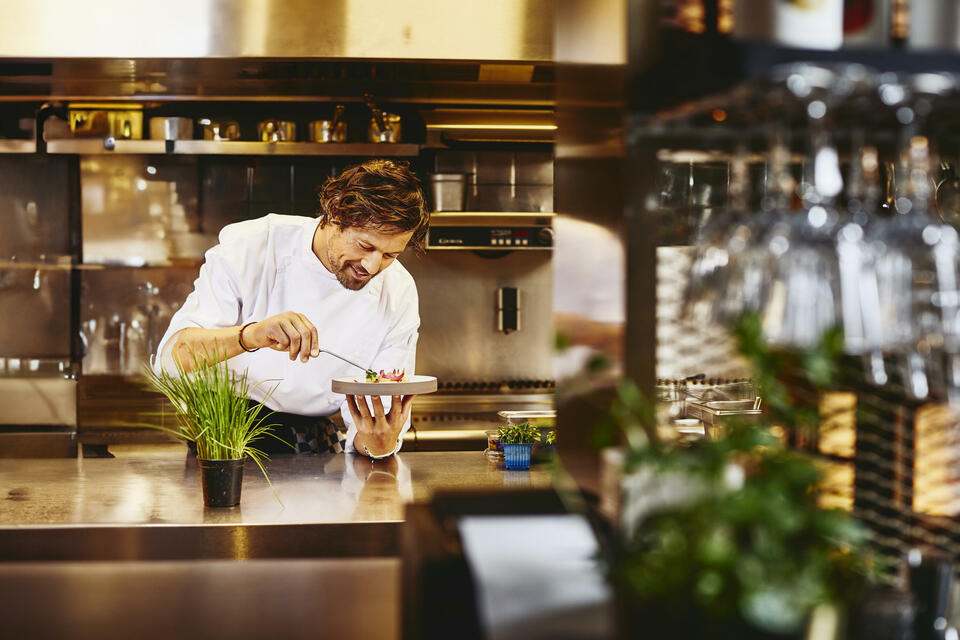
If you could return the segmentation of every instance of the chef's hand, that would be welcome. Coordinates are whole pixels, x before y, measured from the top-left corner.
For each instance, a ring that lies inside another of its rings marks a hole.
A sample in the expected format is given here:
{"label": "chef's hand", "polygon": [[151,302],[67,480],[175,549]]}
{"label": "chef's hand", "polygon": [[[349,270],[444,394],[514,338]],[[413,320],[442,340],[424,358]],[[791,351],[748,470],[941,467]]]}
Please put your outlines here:
{"label": "chef's hand", "polygon": [[402,429],[409,416],[415,395],[393,396],[390,410],[386,413],[380,396],[371,396],[372,413],[365,396],[346,395],[347,405],[357,429],[354,446],[358,452],[373,455],[387,454],[395,449]]}
{"label": "chef's hand", "polygon": [[369,481],[375,477],[378,482],[387,480],[392,476],[393,483],[396,484],[399,465],[395,456],[381,459],[370,459],[363,456],[351,456],[354,471],[358,478]]}
{"label": "chef's hand", "polygon": [[289,352],[290,360],[295,360],[298,356],[302,362],[307,362],[310,357],[315,357],[319,355],[319,347],[318,334],[316,327],[302,314],[291,311],[287,311],[249,325],[243,332],[242,339],[244,344],[248,349],[263,348]]}

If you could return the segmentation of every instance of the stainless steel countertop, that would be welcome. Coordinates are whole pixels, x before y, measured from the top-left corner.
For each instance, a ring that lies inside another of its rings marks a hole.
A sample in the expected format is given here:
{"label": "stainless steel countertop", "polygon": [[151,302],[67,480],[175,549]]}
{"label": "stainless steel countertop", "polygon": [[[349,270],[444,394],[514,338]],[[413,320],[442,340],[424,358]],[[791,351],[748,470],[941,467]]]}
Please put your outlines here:
{"label": "stainless steel countertop", "polygon": [[249,638],[326,638],[391,640],[400,637],[400,559],[381,558],[373,559],[265,560],[250,562],[206,561],[145,562],[0,563],[0,579],[5,589],[0,604],[4,638],[73,639],[137,638],[142,639],[195,638],[241,640]]}
{"label": "stainless steel countertop", "polygon": [[427,500],[435,489],[543,488],[552,484],[549,468],[536,465],[529,471],[507,471],[478,452],[407,452],[379,462],[348,454],[327,454],[316,456],[277,456],[266,464],[273,491],[252,461],[246,463],[240,506],[227,509],[204,509],[196,458],[187,457],[184,448],[167,449],[155,454],[141,453],[111,459],[91,458],[63,459],[0,459],[0,529],[29,527],[103,525],[232,525],[396,522],[402,520],[406,502]]}
{"label": "stainless steel countertop", "polygon": [[204,509],[196,460],[185,455],[185,448],[158,447],[152,455],[141,448],[125,457],[110,459],[0,459],[0,561],[0,580],[6,594],[0,605],[6,637],[57,638],[309,638],[398,638],[400,634],[400,520],[406,502],[426,500],[437,489],[545,488],[553,482],[548,466],[526,471],[506,471],[477,452],[407,452],[392,460],[374,461],[353,455],[277,456],[267,467],[282,506],[254,464],[246,465],[241,506],[229,509]]}

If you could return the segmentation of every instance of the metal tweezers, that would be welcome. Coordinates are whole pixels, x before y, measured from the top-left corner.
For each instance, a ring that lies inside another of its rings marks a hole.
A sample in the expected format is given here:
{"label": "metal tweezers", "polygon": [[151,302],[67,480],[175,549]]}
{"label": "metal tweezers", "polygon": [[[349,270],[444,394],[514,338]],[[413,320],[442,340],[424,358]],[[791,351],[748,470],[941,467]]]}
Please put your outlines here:
{"label": "metal tweezers", "polygon": [[373,370],[360,365],[342,356],[327,349],[323,348],[318,348],[318,351],[331,355],[353,366],[365,371],[366,376],[377,376],[378,374]]}

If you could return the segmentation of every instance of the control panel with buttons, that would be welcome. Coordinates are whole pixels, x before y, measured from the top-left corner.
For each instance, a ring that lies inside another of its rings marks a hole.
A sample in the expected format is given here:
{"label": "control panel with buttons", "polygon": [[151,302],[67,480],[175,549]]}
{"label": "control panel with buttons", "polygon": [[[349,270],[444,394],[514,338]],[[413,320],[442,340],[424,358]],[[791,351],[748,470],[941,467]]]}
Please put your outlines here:
{"label": "control panel with buttons", "polygon": [[550,225],[533,226],[488,227],[484,226],[451,226],[431,225],[428,232],[427,245],[428,249],[509,249],[514,250],[553,249],[553,229]]}

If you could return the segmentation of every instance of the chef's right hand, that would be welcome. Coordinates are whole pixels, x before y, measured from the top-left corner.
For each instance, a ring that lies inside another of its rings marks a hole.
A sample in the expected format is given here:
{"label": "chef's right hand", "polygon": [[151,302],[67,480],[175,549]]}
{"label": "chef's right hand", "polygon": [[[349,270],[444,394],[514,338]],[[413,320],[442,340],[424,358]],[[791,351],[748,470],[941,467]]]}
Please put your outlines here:
{"label": "chef's right hand", "polygon": [[307,362],[310,357],[319,356],[319,345],[317,328],[302,314],[290,310],[248,325],[243,331],[242,340],[247,349],[264,348],[289,352],[290,361],[299,357],[302,362]]}

